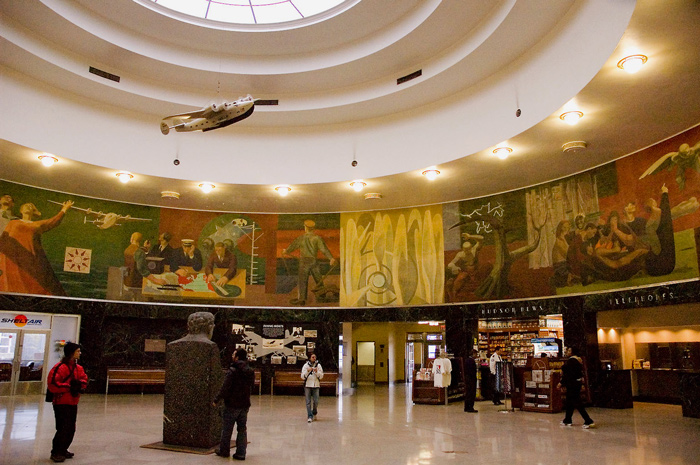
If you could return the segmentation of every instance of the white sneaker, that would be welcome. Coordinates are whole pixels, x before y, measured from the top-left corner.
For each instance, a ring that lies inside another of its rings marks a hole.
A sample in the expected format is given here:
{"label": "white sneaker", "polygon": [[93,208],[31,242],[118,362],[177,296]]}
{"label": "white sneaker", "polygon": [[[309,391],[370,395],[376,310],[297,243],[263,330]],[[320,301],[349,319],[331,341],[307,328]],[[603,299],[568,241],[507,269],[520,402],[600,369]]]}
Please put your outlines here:
{"label": "white sneaker", "polygon": [[561,421],[560,424],[561,426],[565,426],[570,427],[572,426],[572,423],[566,423],[563,421]]}
{"label": "white sneaker", "polygon": [[593,422],[586,424],[583,425],[583,429],[595,428],[596,426],[597,425]]}
{"label": "white sneaker", "polygon": [[311,423],[313,420],[312,416],[311,418],[310,416],[307,420],[308,423]]}

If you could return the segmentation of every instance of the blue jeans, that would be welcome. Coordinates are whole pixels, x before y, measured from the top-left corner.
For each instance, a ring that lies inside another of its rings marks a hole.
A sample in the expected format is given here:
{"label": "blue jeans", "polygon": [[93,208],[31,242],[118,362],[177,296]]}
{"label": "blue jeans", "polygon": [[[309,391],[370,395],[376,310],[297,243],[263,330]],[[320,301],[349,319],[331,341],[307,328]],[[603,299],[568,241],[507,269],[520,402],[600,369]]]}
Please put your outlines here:
{"label": "blue jeans", "polygon": [[237,428],[236,449],[235,455],[239,457],[245,457],[247,445],[247,418],[249,407],[241,408],[230,408],[226,407],[223,411],[223,426],[219,450],[222,456],[230,454],[230,446],[234,425],[235,424]]}
{"label": "blue jeans", "polygon": [[307,414],[307,418],[313,418],[317,413],[317,409],[319,401],[319,394],[320,388],[317,387],[313,388],[309,387],[305,387],[305,394]]}

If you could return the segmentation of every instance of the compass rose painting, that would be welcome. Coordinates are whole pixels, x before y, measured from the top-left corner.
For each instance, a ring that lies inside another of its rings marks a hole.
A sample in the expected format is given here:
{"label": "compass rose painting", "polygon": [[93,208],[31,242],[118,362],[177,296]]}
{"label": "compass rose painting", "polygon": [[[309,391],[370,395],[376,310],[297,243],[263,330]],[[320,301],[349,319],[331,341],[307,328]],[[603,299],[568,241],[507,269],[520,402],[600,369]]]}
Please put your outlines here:
{"label": "compass rose painting", "polygon": [[72,247],[66,247],[64,262],[64,271],[69,272],[88,274],[90,273],[91,255],[92,250]]}

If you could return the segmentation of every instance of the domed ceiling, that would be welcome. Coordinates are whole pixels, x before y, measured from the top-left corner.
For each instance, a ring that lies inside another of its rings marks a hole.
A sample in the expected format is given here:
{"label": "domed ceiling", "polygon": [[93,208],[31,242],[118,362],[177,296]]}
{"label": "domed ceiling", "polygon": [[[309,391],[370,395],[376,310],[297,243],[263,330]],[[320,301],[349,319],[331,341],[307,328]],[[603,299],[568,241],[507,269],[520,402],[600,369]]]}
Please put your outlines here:
{"label": "domed ceiling", "polygon": [[[251,212],[321,212],[383,209],[452,201],[510,190],[568,175],[629,154],[699,123],[700,94],[698,90],[700,5],[696,2],[534,0],[524,1],[365,0],[345,2],[329,14],[286,24],[237,24],[203,20],[166,12],[150,0],[103,2],[87,0],[0,0],[0,98],[0,149],[3,159],[2,179],[78,194],[129,202],[185,208]],[[249,95],[262,100],[249,118],[228,127],[208,132],[160,134],[161,118]],[[626,74],[617,67],[618,60],[638,52],[650,57],[637,74]],[[367,200],[348,185],[359,178],[367,184],[364,192],[381,193],[381,199]],[[558,116],[569,109],[585,114],[577,126],[565,125]],[[35,156],[46,151],[60,160],[49,170],[39,166]],[[586,150],[564,153],[561,146],[570,141],[587,141]],[[119,184],[113,174],[120,169],[135,174],[128,186]],[[505,161],[493,155],[493,149],[504,144],[513,149]],[[431,183],[420,173],[435,166],[442,174]],[[161,199],[163,189],[182,193],[179,202]],[[196,187],[204,180],[217,186],[206,196]],[[273,188],[283,183],[293,190],[281,199]]]}

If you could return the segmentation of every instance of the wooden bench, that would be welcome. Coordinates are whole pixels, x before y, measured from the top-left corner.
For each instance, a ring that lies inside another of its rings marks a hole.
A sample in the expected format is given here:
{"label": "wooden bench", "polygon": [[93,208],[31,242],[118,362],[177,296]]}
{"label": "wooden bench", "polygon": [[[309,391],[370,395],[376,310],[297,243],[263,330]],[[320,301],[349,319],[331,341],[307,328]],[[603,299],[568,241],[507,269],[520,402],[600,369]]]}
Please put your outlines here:
{"label": "wooden bench", "polygon": [[[273,378],[271,380],[271,395],[274,395],[275,388],[293,388],[302,392],[305,381],[301,377],[301,371],[276,371]],[[324,376],[320,381],[320,393],[333,390],[335,396],[338,396],[339,392],[339,374],[336,372],[324,372]]]}
{"label": "wooden bench", "polygon": [[165,385],[165,368],[107,368],[107,378],[105,394],[108,394],[110,384],[121,385],[140,385],[142,393],[145,385]]}

